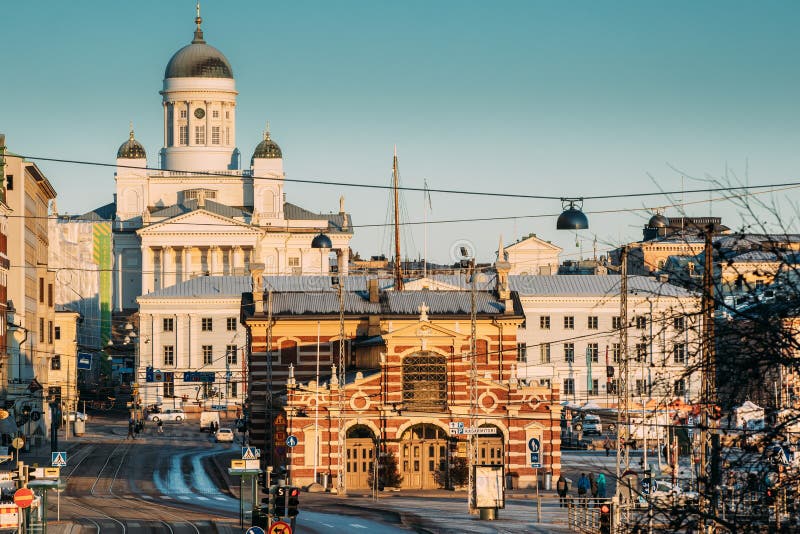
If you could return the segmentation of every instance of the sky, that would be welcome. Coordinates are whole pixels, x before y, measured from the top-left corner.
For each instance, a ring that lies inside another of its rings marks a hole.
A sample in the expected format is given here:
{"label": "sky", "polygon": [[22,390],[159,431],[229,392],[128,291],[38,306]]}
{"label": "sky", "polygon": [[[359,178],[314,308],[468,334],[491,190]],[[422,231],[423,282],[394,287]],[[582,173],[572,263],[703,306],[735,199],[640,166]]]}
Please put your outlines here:
{"label": "sky", "polygon": [[[422,257],[427,227],[427,258],[439,263],[453,263],[462,244],[475,249],[479,261],[493,261],[500,237],[507,245],[531,232],[564,248],[564,260],[589,256],[638,238],[652,208],[683,203],[686,215],[720,217],[734,230],[763,221],[796,231],[798,191],[795,187],[756,197],[751,205],[777,203],[780,220],[759,206],[752,218],[719,193],[681,194],[681,190],[709,187],[709,180],[755,185],[800,181],[800,92],[798,2],[688,1],[657,2],[412,0],[400,2],[366,0],[270,2],[206,0],[201,3],[205,41],[221,50],[232,64],[238,92],[237,142],[247,164],[267,121],[283,152],[287,178],[389,185],[393,150],[397,145],[402,185],[437,189],[555,197],[548,200],[432,192],[427,213],[422,192],[403,193],[403,221],[430,223],[403,226],[403,256]],[[78,2],[12,2],[4,7],[0,33],[5,65],[0,76],[0,128],[12,153],[114,164],[117,147],[127,139],[130,120],[154,167],[163,137],[160,91],[164,68],[173,53],[191,41],[195,14],[193,0],[82,1]],[[391,254],[390,195],[386,190],[290,183],[286,185],[287,200],[314,211],[337,211],[341,194],[356,226],[351,248],[364,256]],[[110,202],[114,192],[113,168],[38,161],[58,193],[58,212],[79,214]],[[583,201],[591,228],[576,233],[554,229],[562,198],[662,192],[677,194]],[[664,214],[677,216],[679,208],[669,207]],[[456,224],[436,221],[470,219]]]}

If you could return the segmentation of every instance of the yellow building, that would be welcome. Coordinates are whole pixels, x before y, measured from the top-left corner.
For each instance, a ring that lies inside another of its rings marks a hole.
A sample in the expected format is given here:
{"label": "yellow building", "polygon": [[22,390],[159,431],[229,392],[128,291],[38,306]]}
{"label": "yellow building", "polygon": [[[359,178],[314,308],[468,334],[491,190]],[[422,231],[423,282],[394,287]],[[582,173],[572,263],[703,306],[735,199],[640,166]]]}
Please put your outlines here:
{"label": "yellow building", "polygon": [[44,375],[42,384],[48,397],[54,400],[61,399],[62,411],[76,410],[78,398],[77,377],[77,354],[78,350],[77,337],[77,325],[80,314],[70,310],[58,310],[55,315],[54,340],[54,352]]}

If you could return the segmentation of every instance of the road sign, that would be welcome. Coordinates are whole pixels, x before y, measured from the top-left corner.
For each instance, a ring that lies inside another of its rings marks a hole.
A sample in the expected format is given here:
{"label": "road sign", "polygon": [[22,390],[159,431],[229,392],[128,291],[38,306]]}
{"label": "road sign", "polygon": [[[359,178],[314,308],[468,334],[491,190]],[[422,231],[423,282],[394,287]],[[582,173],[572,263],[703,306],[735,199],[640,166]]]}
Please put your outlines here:
{"label": "road sign", "polygon": [[539,439],[535,438],[531,438],[528,442],[528,446],[529,450],[533,453],[537,453],[540,452],[540,447],[541,447]]}
{"label": "road sign", "polygon": [[496,433],[496,427],[466,427],[463,422],[450,422],[449,425],[450,435],[492,435]]}
{"label": "road sign", "polygon": [[295,447],[298,443],[298,441],[297,437],[293,435],[289,435],[286,439],[286,445],[291,448]]}
{"label": "road sign", "polygon": [[270,526],[269,530],[269,534],[292,534],[292,530],[291,525],[283,521],[276,521]]}
{"label": "road sign", "polygon": [[32,504],[34,497],[33,491],[27,488],[19,488],[14,494],[14,501],[16,505],[20,508],[27,508]]}
{"label": "road sign", "polygon": [[254,460],[260,458],[260,449],[253,447],[242,447],[242,460]]}
{"label": "road sign", "polygon": [[186,371],[183,376],[184,382],[199,382],[208,383],[215,382],[215,372],[196,372]]}
{"label": "road sign", "polygon": [[25,444],[24,438],[21,437],[17,437],[12,440],[12,446],[16,449],[20,449],[24,447],[24,442]]}
{"label": "road sign", "polygon": [[231,460],[231,464],[230,468],[233,469],[245,469],[246,464],[246,460],[232,459]]}
{"label": "road sign", "polygon": [[67,467],[67,455],[66,451],[60,451],[58,452],[51,452],[51,467]]}
{"label": "road sign", "polygon": [[246,532],[246,534],[265,534],[265,532],[261,527],[257,526],[254,526],[249,528]]}
{"label": "road sign", "polygon": [[78,352],[77,369],[80,370],[91,370],[92,358],[92,354],[90,353]]}
{"label": "road sign", "polygon": [[530,460],[531,468],[541,468],[540,452],[531,452],[530,455]]}

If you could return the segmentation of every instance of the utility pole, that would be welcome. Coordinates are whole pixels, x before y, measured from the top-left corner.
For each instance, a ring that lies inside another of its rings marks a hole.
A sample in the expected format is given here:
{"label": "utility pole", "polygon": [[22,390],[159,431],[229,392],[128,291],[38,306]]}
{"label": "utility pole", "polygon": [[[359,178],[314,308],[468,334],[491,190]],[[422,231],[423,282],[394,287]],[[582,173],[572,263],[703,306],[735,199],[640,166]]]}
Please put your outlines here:
{"label": "utility pole", "polygon": [[[344,278],[340,276],[338,284],[339,314],[339,339],[338,372],[339,389],[338,402],[338,449],[339,455],[337,479],[337,489],[338,495],[344,495],[346,492],[346,479],[345,461],[346,433],[342,430],[344,429],[345,391],[346,382],[345,367],[345,337],[344,314],[344,297],[343,292]],[[375,461],[379,461],[376,457]]]}
{"label": "utility pole", "polygon": [[700,486],[699,490],[700,504],[699,508],[703,519],[703,532],[709,534],[716,532],[716,522],[712,519],[716,512],[718,499],[717,490],[719,470],[719,435],[717,421],[717,414],[714,413],[717,408],[715,341],[714,318],[715,313],[713,259],[713,243],[714,225],[711,223],[706,226],[704,233],[705,242],[704,251],[703,291],[701,300],[702,326],[701,368],[702,376],[701,396],[702,418],[700,429]]}
{"label": "utility pole", "polygon": [[[470,404],[469,408],[470,428],[475,428],[476,424],[478,396],[477,391],[477,317],[476,294],[476,279],[475,260],[473,257],[470,261],[471,287],[470,312],[471,327],[470,344],[470,355],[469,392]],[[476,434],[470,434],[469,439],[468,491],[468,509],[471,514],[476,512],[476,504],[474,470],[478,455]]]}
{"label": "utility pole", "polygon": [[[268,461],[267,467],[275,467],[274,419],[273,408],[273,394],[272,390],[273,378],[272,360],[273,356],[272,339],[272,334],[273,320],[272,316],[273,308],[273,293],[271,287],[268,291],[267,314],[267,338],[266,343],[267,347],[266,392],[266,401],[265,406],[266,418],[265,447],[269,447]],[[271,482],[267,477],[266,484],[267,489],[271,486]]]}
{"label": "utility pole", "polygon": [[620,526],[622,517],[619,508],[624,508],[627,519],[630,495],[630,487],[627,495],[622,494],[623,486],[621,477],[630,470],[630,452],[629,448],[630,434],[630,401],[628,349],[628,310],[627,306],[628,294],[627,260],[628,254],[628,245],[621,249],[620,309],[619,323],[620,355],[620,373],[617,386],[618,403],[616,429],[617,427],[616,484],[615,500],[619,506],[615,508],[615,524]]}

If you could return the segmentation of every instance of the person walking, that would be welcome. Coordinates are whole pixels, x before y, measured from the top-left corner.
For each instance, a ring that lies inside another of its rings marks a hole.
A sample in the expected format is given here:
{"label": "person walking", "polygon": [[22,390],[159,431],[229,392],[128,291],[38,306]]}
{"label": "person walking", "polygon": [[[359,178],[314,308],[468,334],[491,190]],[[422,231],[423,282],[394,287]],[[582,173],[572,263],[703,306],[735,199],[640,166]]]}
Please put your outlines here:
{"label": "person walking", "polygon": [[586,502],[586,495],[590,488],[590,482],[585,473],[582,472],[577,484],[578,492],[578,497],[581,502],[585,504]]}
{"label": "person walking", "polygon": [[604,474],[600,473],[597,478],[596,485],[597,483],[597,494],[598,504],[600,500],[607,498],[606,497],[606,479]]}
{"label": "person walking", "polygon": [[562,474],[559,478],[556,485],[557,494],[559,495],[559,501],[560,507],[564,507],[566,503],[566,498],[568,491],[568,484],[566,478]]}
{"label": "person walking", "polygon": [[129,438],[136,439],[135,437],[134,428],[135,424],[133,419],[132,417],[129,421],[128,427],[128,431],[127,435],[125,439],[127,440]]}
{"label": "person walking", "polygon": [[610,438],[607,435],[603,443],[603,445],[606,453],[606,457],[608,457],[609,456],[612,445]]}
{"label": "person walking", "polygon": [[596,501],[598,492],[598,485],[593,473],[589,473],[588,477],[590,485],[590,490],[592,497],[596,503]]}
{"label": "person walking", "polygon": [[160,418],[157,422],[157,431],[159,434],[163,434],[163,422]]}

